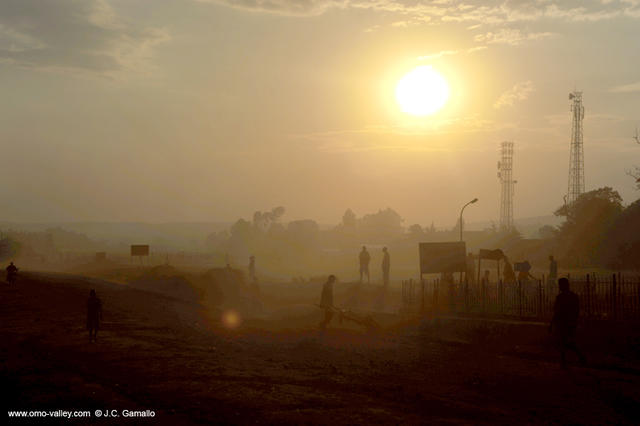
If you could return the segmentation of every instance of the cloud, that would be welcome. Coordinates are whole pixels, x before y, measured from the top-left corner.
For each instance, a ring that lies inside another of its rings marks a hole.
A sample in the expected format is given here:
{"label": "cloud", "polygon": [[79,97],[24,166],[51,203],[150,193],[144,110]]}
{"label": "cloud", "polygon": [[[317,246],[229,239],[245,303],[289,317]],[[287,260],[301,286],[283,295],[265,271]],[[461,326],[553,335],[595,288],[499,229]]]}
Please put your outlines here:
{"label": "cloud", "polygon": [[15,64],[19,66],[39,69],[97,73],[114,76],[123,71],[145,71],[153,47],[169,38],[168,33],[162,29],[152,28],[141,28],[128,24],[119,18],[107,0],[61,0],[57,1],[21,0],[3,0],[0,4],[0,62]]}
{"label": "cloud", "polygon": [[531,33],[526,34],[517,29],[508,29],[504,28],[495,32],[488,32],[484,34],[479,34],[474,37],[474,41],[479,43],[496,44],[505,44],[514,46],[521,44],[526,41],[538,40],[554,36],[554,34],[549,32]]}
{"label": "cloud", "polygon": [[506,106],[513,106],[516,102],[521,101],[528,99],[529,95],[534,91],[534,87],[532,81],[525,81],[516,84],[510,89],[505,92],[498,98],[494,104],[494,109],[499,109]]}
{"label": "cloud", "polygon": [[[357,129],[333,130],[329,131],[288,135],[291,139],[309,143],[314,149],[327,152],[401,151],[411,152],[434,151],[451,151],[450,138],[466,138],[468,134],[489,133],[501,130],[514,128],[516,124],[504,122],[497,123],[474,115],[469,116],[418,122],[412,120],[405,123],[397,123],[393,125],[382,125],[368,126]],[[425,144],[425,138],[429,140],[430,144]]]}
{"label": "cloud", "polygon": [[418,57],[417,60],[424,61],[428,61],[441,58],[441,57],[455,55],[459,53],[459,51],[457,50],[444,50],[434,54],[421,56]]}
{"label": "cloud", "polygon": [[495,25],[551,19],[578,22],[586,21],[591,22],[612,19],[623,16],[634,18],[640,18],[640,2],[633,0],[565,0],[556,3],[545,0],[445,0],[425,1],[407,0],[194,0],[199,2],[216,3],[239,9],[294,16],[319,15],[332,8],[350,9],[364,9],[400,15],[405,18],[401,21],[395,21],[394,25],[401,26],[423,23],[468,22],[485,25]]}
{"label": "cloud", "polygon": [[610,89],[609,92],[616,93],[625,93],[640,92],[640,81],[637,82],[624,85],[616,86]]}
{"label": "cloud", "polygon": [[216,3],[239,9],[243,9],[252,11],[297,16],[305,16],[322,14],[328,9],[334,7],[345,7],[349,2],[349,0],[250,0],[195,0],[202,3]]}

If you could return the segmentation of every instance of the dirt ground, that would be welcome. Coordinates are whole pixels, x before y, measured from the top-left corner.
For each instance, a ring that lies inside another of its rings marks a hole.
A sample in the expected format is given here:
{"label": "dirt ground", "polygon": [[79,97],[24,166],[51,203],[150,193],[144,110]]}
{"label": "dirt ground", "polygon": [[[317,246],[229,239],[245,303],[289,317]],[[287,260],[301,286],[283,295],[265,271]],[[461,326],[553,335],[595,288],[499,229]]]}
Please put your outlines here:
{"label": "dirt ground", "polygon": [[[544,325],[433,318],[414,322],[386,319],[384,330],[371,335],[356,327],[335,322],[323,336],[315,329],[321,312],[294,308],[270,319],[247,320],[234,330],[223,325],[217,312],[208,312],[201,305],[104,281],[68,275],[24,273],[15,286],[0,283],[0,377],[8,393],[3,399],[6,410],[155,410],[156,416],[149,419],[99,418],[66,420],[65,424],[320,424],[513,424],[517,423],[634,424],[640,417],[640,363],[634,350],[637,340],[629,339],[629,345],[592,343],[586,346],[589,361],[586,367],[573,366],[562,371]],[[90,344],[85,328],[86,300],[90,288],[95,288],[104,305],[104,321],[97,343]],[[44,421],[29,419],[8,419],[15,424],[40,424]]]}

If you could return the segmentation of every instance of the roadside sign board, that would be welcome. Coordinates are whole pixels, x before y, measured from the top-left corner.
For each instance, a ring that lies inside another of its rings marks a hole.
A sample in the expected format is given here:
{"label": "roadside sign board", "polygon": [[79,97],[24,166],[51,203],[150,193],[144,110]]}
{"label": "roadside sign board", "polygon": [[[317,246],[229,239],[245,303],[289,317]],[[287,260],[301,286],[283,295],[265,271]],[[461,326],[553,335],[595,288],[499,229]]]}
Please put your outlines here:
{"label": "roadside sign board", "polygon": [[149,245],[131,245],[131,256],[149,256]]}
{"label": "roadside sign board", "polygon": [[479,259],[485,260],[493,260],[497,261],[501,260],[504,256],[504,253],[499,249],[494,250],[484,249],[480,249],[479,252]]}
{"label": "roadside sign board", "polygon": [[419,243],[420,274],[451,272],[466,272],[466,246],[465,242],[440,242],[436,243]]}

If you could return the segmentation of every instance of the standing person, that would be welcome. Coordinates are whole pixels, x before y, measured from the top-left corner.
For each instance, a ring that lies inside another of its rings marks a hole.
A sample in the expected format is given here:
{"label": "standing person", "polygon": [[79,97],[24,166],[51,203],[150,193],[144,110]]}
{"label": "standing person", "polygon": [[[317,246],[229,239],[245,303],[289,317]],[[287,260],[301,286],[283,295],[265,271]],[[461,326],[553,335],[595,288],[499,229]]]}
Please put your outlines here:
{"label": "standing person", "polygon": [[384,288],[387,288],[389,283],[390,275],[390,256],[387,247],[384,247],[383,250],[382,270],[383,274],[383,284]]}
{"label": "standing person", "polygon": [[562,368],[566,368],[566,351],[569,349],[575,352],[583,365],[585,363],[585,359],[582,353],[578,349],[575,341],[575,337],[579,313],[579,296],[570,290],[569,280],[561,277],[558,281],[560,292],[557,296],[554,305],[554,314],[548,330],[556,335],[561,353],[561,364]]}
{"label": "standing person", "polygon": [[15,266],[13,262],[9,262],[11,263],[6,267],[7,276],[6,274],[6,279],[9,284],[13,284],[15,281],[18,270],[19,269]]}
{"label": "standing person", "polygon": [[91,289],[87,303],[87,328],[89,332],[90,342],[94,342],[97,341],[97,335],[99,327],[99,324],[102,319],[102,304],[100,299],[98,298],[94,289]]}
{"label": "standing person", "polygon": [[360,271],[360,283],[362,283],[363,278],[363,274],[366,274],[367,278],[367,282],[370,283],[369,265],[370,259],[370,255],[365,246],[363,246],[361,251],[359,255]]}
{"label": "standing person", "polygon": [[553,255],[549,255],[549,274],[548,281],[549,283],[553,283],[556,281],[557,277],[557,267],[558,269],[557,261],[555,260]]}
{"label": "standing person", "polygon": [[255,256],[251,255],[249,259],[249,263],[248,268],[249,272],[249,276],[252,282],[255,282],[256,280],[256,276],[255,271],[256,273],[255,266]]}
{"label": "standing person", "polygon": [[334,311],[333,300],[333,285],[337,278],[333,275],[329,275],[328,279],[323,286],[321,296],[320,306],[325,312],[324,320],[320,322],[319,326],[321,331],[324,331],[333,318]]}
{"label": "standing person", "polygon": [[513,267],[506,256],[505,255],[503,259],[504,261],[504,265],[503,278],[505,283],[515,283],[516,281],[516,277],[514,272]]}

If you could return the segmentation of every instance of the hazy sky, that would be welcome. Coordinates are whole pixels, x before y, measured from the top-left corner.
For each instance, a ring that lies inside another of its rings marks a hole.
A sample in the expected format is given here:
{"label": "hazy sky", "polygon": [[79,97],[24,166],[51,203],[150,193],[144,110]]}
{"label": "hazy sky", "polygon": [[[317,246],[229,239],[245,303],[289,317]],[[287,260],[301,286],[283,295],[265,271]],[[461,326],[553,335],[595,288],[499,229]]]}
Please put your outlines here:
{"label": "hazy sky", "polygon": [[[543,0],[498,1],[322,0],[59,0],[1,0],[0,5],[0,61],[1,221],[223,221],[280,205],[287,207],[286,219],[313,218],[323,223],[337,223],[347,207],[359,215],[392,206],[410,223],[452,226],[462,204],[475,196],[481,200],[465,212],[466,221],[498,220],[499,188],[496,171],[500,141],[515,141],[515,217],[547,215],[560,205],[567,188],[570,129],[568,93],[576,88],[584,91],[586,188],[614,186],[629,203],[640,196],[625,171],[640,163],[640,146],[633,141],[634,128],[640,127],[640,0],[547,1]],[[393,98],[396,82],[418,65],[433,65],[449,82],[453,97],[438,115],[417,119],[403,114]]]}

